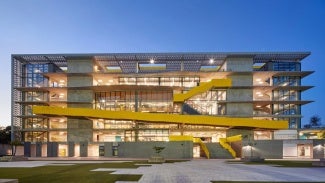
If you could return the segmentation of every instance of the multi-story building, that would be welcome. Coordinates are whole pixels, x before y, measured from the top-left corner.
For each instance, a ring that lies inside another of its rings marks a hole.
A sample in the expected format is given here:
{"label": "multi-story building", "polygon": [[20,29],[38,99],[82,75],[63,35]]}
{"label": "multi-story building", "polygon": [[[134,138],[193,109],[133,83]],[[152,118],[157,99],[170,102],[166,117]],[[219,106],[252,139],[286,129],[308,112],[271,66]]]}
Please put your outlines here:
{"label": "multi-story building", "polygon": [[[12,124],[16,130],[12,138],[20,138],[25,144],[25,154],[33,155],[33,144],[36,144],[35,156],[76,156],[104,156],[139,157],[147,156],[145,152],[157,143],[166,147],[165,156],[186,158],[202,156],[218,157],[218,145],[238,154],[242,154],[234,142],[231,149],[226,147],[231,140],[226,138],[235,135],[242,135],[240,139],[255,140],[272,143],[275,138],[274,130],[285,129],[299,129],[301,125],[301,106],[310,102],[301,98],[301,92],[312,87],[300,85],[302,79],[313,71],[301,71],[301,61],[311,53],[305,52],[271,53],[120,53],[98,54],[12,54]],[[243,143],[237,143],[241,148]]]}

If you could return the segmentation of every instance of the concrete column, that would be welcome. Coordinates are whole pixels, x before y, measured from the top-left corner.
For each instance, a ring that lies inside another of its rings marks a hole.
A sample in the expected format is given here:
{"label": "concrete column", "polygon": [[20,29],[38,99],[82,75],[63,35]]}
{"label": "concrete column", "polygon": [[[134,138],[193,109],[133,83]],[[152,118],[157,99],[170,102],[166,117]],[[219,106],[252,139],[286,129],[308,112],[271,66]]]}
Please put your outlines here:
{"label": "concrete column", "polygon": [[68,144],[68,157],[74,157],[75,155],[75,146],[74,142],[69,141]]}
{"label": "concrete column", "polygon": [[249,88],[253,85],[253,77],[251,73],[253,70],[253,59],[248,57],[241,58],[227,58],[224,64],[225,71],[235,72],[228,77],[232,80],[232,86],[237,86],[237,88],[231,88],[227,90],[227,101],[233,101],[226,104],[226,111],[227,115],[241,117],[251,117],[253,114],[253,106],[252,102],[253,98],[253,90]]}
{"label": "concrete column", "polygon": [[88,155],[88,142],[86,141],[82,142],[80,142],[80,157],[87,157]]}
{"label": "concrete column", "polygon": [[112,143],[110,142],[105,142],[104,145],[104,152],[105,150],[104,155],[106,157],[112,157],[113,155]]}
{"label": "concrete column", "polygon": [[[84,73],[92,73],[94,70],[94,63],[91,57],[82,60],[77,57],[67,57],[68,73],[82,73],[80,74],[74,74],[68,75],[67,82],[68,89],[67,94],[67,101],[70,102],[67,107],[76,108],[93,108],[93,91],[88,89],[73,89],[73,87],[93,86],[93,77],[88,75],[84,75]],[[86,141],[93,142],[93,124],[92,120],[81,118],[68,118],[67,123],[67,142],[81,142]]]}
{"label": "concrete column", "polygon": [[56,142],[48,142],[47,147],[47,156],[50,157],[58,157],[58,143]]}
{"label": "concrete column", "polygon": [[67,138],[68,142],[80,142],[85,141],[92,142],[93,140],[93,122],[92,120],[84,119],[68,118],[67,121],[67,131],[68,133]]}
{"label": "concrete column", "polygon": [[24,142],[24,156],[27,157],[31,157],[31,142]]}
{"label": "concrete column", "polygon": [[42,143],[40,142],[36,142],[36,157],[41,157],[42,155]]}

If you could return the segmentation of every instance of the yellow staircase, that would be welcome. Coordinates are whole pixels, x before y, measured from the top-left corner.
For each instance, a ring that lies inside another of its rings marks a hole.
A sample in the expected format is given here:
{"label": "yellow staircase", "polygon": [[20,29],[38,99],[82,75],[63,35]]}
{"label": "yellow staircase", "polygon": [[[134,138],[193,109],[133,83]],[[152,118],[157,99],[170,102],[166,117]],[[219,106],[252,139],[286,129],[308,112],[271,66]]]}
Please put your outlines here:
{"label": "yellow staircase", "polygon": [[205,143],[204,144],[200,138],[193,138],[193,142],[195,143],[199,143],[200,146],[204,152],[208,160],[209,158],[210,160],[210,153]]}
{"label": "yellow staircase", "polygon": [[213,79],[209,82],[201,82],[199,86],[193,88],[186,93],[184,94],[174,94],[174,102],[183,102],[188,99],[195,95],[205,92],[209,90],[214,87],[223,88],[227,88],[231,86],[231,79]]}
{"label": "yellow staircase", "polygon": [[233,136],[225,138],[219,138],[219,142],[222,147],[230,152],[231,155],[235,158],[236,158],[236,153],[232,148],[229,143],[230,142],[240,141],[242,140],[242,136],[240,135],[235,135],[237,136]]}

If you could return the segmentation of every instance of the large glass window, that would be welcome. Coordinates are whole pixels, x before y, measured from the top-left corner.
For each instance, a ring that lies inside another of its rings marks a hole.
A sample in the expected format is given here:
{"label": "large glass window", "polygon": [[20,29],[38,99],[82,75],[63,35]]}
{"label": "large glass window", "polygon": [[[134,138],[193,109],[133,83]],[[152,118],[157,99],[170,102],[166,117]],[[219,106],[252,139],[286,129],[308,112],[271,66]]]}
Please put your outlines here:
{"label": "large glass window", "polygon": [[163,91],[149,90],[143,91],[119,91],[103,92],[99,92],[95,93],[95,108],[98,109],[116,111],[125,110],[129,111],[148,112],[172,112],[172,104],[173,98],[172,91]]}
{"label": "large glass window", "polygon": [[46,142],[48,141],[47,136],[48,133],[46,132],[25,132],[24,135],[24,141],[27,142]]}
{"label": "large glass window", "polygon": [[25,92],[25,101],[32,102],[48,101],[48,93],[46,92],[32,91],[28,91],[30,92]]}
{"label": "large glass window", "polygon": [[300,114],[300,106],[295,104],[273,104],[273,114],[278,115],[296,115]]}
{"label": "large glass window", "polygon": [[50,128],[53,129],[66,129],[67,127],[67,119],[65,118],[50,118]]}
{"label": "large glass window", "polygon": [[300,63],[298,62],[287,62],[283,61],[281,62],[273,62],[273,71],[300,71]]}
{"label": "large glass window", "polygon": [[52,131],[51,133],[50,131],[49,138],[52,143],[53,142],[66,142],[67,140],[67,131]]}
{"label": "large glass window", "polygon": [[220,102],[226,100],[226,90],[211,90],[206,92],[205,92],[195,96],[186,101],[186,103],[183,108],[183,112],[190,114],[198,114],[196,113],[207,115],[224,115],[226,112],[226,107],[225,103]]}
{"label": "large glass window", "polygon": [[109,92],[99,92],[95,93],[95,108],[98,109],[116,111],[127,110],[131,111],[135,111],[135,91],[113,91]]}
{"label": "large glass window", "polygon": [[300,100],[300,93],[299,91],[291,90],[276,90],[274,91],[273,92],[273,100],[278,101],[295,101]]}
{"label": "large glass window", "polygon": [[49,70],[48,64],[27,64],[25,67],[25,83],[24,81],[25,87],[47,87],[48,85],[48,79],[43,76],[42,73],[47,73]]}
{"label": "large glass window", "polygon": [[300,77],[292,76],[276,76],[278,77],[273,77],[273,85],[276,86],[300,86],[301,82],[300,84],[301,79]]}
{"label": "large glass window", "polygon": [[186,77],[120,77],[119,80],[119,84],[124,85],[141,85],[160,86],[170,86],[189,87],[194,87],[198,85],[200,81],[200,78],[197,76],[190,76]]}
{"label": "large glass window", "polygon": [[93,128],[96,129],[131,129],[135,127],[135,123],[131,121],[121,120],[108,120],[98,119],[93,121]]}
{"label": "large glass window", "polygon": [[48,120],[43,118],[26,118],[28,119],[24,119],[25,129],[43,129],[48,127]]}
{"label": "large glass window", "polygon": [[140,91],[138,92],[139,112],[171,112],[172,110],[172,106],[173,96],[171,91],[155,91],[151,90],[153,91]]}

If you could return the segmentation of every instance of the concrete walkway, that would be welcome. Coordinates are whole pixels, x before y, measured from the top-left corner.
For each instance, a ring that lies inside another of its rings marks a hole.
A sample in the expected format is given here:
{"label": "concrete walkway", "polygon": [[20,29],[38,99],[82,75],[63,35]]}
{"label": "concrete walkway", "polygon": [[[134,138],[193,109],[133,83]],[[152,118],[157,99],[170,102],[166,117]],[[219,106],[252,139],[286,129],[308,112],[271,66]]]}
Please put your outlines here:
{"label": "concrete walkway", "polygon": [[[264,165],[227,164],[224,160],[212,160],[198,159],[185,162],[158,164],[153,164],[150,166],[141,166],[135,169],[113,169],[99,168],[91,171],[110,171],[115,171],[111,174],[139,174],[143,175],[139,182],[140,183],[168,183],[172,182],[179,183],[209,183],[213,180],[218,181],[281,181],[293,182],[295,181],[304,182],[325,182],[325,167],[317,168],[319,167],[311,168],[288,168],[276,167]],[[65,164],[68,166],[72,164],[85,163],[95,163],[110,162],[118,163],[124,161],[21,161],[17,162],[0,162],[0,167],[32,167],[50,165],[60,165]]]}
{"label": "concrete walkway", "polygon": [[[154,182],[161,183],[168,183],[172,182],[179,183],[210,183],[211,180],[217,181],[284,181],[291,182],[295,181],[304,182],[309,182],[313,181],[320,182],[325,182],[325,168],[285,168],[262,165],[229,164],[222,160],[192,160],[192,161],[176,163],[154,164],[151,166],[145,166],[134,169],[119,169],[111,174],[143,174],[142,178],[139,181],[139,183],[150,183]],[[104,169],[100,169],[97,171],[106,171]],[[106,170],[107,171],[113,171],[112,170]]]}

